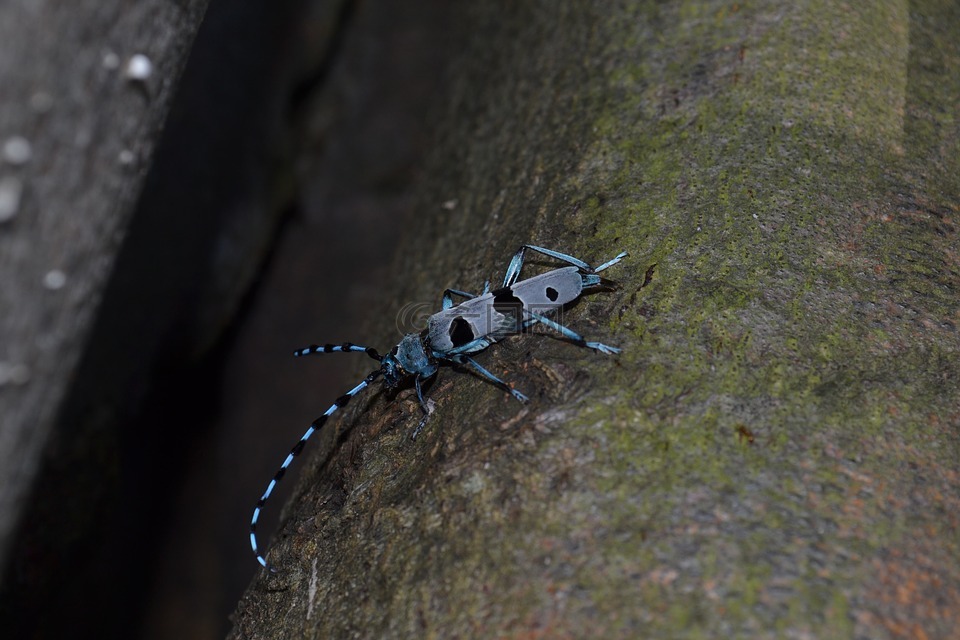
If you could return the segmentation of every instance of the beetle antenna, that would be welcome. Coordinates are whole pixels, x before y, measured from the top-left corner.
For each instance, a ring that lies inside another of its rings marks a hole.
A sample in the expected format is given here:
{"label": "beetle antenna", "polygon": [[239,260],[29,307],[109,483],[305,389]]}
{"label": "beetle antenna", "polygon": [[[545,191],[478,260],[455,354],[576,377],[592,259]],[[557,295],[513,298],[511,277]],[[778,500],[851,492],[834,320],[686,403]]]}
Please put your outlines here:
{"label": "beetle antenna", "polygon": [[298,349],[293,352],[295,357],[301,357],[313,354],[339,352],[361,352],[365,353],[374,360],[381,361],[382,357],[375,348],[361,345],[357,345],[349,342],[345,342],[339,345],[329,344],[319,345],[313,344],[303,348]]}
{"label": "beetle antenna", "polygon": [[[267,501],[293,461],[303,450],[308,439],[325,424],[328,418],[338,410],[347,405],[351,398],[375,381],[382,371],[378,369],[366,376],[359,384],[336,400],[323,415],[314,420],[290,452],[267,486],[263,494],[257,503],[252,516],[250,528],[250,541],[253,552],[260,564],[272,572],[276,572],[261,553],[258,545],[256,533],[259,518]],[[335,348],[330,351],[351,350],[364,351],[368,348],[346,349]]]}

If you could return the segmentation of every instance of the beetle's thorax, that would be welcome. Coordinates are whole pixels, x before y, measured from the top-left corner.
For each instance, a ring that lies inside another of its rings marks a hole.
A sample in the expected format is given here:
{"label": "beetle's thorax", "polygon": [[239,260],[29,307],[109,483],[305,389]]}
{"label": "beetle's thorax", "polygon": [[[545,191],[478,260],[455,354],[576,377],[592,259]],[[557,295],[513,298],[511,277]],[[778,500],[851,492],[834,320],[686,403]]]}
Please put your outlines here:
{"label": "beetle's thorax", "polygon": [[422,378],[431,377],[437,370],[438,366],[435,359],[431,356],[425,344],[423,335],[418,333],[412,333],[406,335],[392,351],[382,359],[381,368],[385,384],[389,387],[395,387],[404,379],[412,375],[418,375]]}

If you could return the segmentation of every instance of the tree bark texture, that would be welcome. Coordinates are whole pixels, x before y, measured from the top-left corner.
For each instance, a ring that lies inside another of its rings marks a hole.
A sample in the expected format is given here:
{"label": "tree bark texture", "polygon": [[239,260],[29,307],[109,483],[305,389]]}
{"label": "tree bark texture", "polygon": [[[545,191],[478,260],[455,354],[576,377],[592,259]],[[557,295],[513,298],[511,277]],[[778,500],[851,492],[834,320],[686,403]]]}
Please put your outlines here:
{"label": "tree bark texture", "polygon": [[72,380],[124,230],[152,156],[180,72],[207,4],[204,0],[129,3],[92,1],[58,2],[15,0],[0,7],[0,177],[0,413],[0,567],[4,566],[12,532],[19,519],[64,396]]}
{"label": "tree bark texture", "polygon": [[960,192],[960,11],[953,1],[767,2],[481,3],[464,10],[464,52],[452,62],[459,81],[436,130],[438,144],[420,196],[421,219],[400,240],[395,274],[369,324],[372,335],[396,342],[392,318],[407,301],[433,301],[446,286],[477,290],[485,279],[497,281],[518,244],[529,242],[572,253],[595,265],[626,249],[631,256],[609,272],[621,290],[589,296],[562,314],[563,321],[582,334],[625,349],[612,358],[543,336],[519,336],[489,350],[479,361],[533,397],[524,407],[482,380],[444,369],[427,392],[436,408],[419,440],[408,438],[420,415],[412,391],[357,397],[312,458],[267,556],[280,572],[258,576],[239,605],[231,638],[677,637],[948,638],[960,627],[960,455],[958,196]]}

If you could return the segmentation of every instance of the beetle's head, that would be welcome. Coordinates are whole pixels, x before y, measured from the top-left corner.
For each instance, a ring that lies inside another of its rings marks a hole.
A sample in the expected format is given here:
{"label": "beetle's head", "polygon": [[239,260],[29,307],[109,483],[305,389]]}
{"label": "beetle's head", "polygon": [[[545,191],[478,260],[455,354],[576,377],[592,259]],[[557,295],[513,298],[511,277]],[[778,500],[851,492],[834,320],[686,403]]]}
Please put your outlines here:
{"label": "beetle's head", "polygon": [[380,370],[383,376],[384,384],[389,388],[394,388],[409,374],[401,365],[396,356],[397,349],[395,347],[391,352],[382,358]]}

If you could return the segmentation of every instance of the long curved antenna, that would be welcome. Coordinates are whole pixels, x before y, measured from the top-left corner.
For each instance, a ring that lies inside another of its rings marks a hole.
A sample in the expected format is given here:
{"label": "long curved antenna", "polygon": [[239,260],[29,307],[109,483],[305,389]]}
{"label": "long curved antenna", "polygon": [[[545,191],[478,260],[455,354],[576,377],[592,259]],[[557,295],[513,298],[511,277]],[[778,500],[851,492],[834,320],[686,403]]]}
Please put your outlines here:
{"label": "long curved antenna", "polygon": [[351,398],[375,381],[383,373],[379,369],[372,372],[356,386],[345,394],[339,397],[327,411],[313,422],[290,452],[277,471],[257,503],[252,516],[250,528],[250,543],[257,560],[262,566],[275,573],[275,570],[267,562],[264,556],[260,553],[257,541],[256,530],[260,514],[270,496],[292,462],[302,451],[308,439],[323,426],[329,417],[339,409],[347,405]]}
{"label": "long curved antenna", "polygon": [[321,345],[313,344],[303,348],[298,349],[294,351],[294,356],[299,357],[306,356],[312,354],[338,352],[363,352],[379,362],[382,358],[375,348],[355,344],[348,342],[338,345],[329,344]]}

